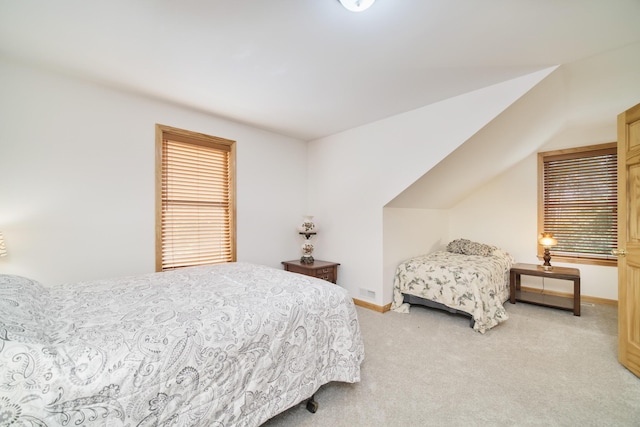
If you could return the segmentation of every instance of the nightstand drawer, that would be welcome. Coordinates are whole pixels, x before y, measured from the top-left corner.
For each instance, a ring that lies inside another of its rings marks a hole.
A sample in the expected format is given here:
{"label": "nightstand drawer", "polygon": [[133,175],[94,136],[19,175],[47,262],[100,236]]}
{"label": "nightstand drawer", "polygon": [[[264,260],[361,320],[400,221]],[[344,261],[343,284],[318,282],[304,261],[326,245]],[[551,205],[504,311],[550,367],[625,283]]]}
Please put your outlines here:
{"label": "nightstand drawer", "polygon": [[283,261],[282,263],[284,266],[285,270],[310,276],[319,278],[333,283],[337,283],[337,267],[341,264],[337,263],[317,260],[310,264],[306,264],[302,263],[298,260],[293,260],[291,261]]}
{"label": "nightstand drawer", "polygon": [[285,270],[289,271],[306,275],[310,275],[315,276],[315,272],[306,268],[295,265],[285,265]]}
{"label": "nightstand drawer", "polygon": [[327,268],[326,266],[325,268],[321,268],[314,270],[314,276],[331,282],[335,282],[336,280],[335,281],[334,271],[335,267]]}

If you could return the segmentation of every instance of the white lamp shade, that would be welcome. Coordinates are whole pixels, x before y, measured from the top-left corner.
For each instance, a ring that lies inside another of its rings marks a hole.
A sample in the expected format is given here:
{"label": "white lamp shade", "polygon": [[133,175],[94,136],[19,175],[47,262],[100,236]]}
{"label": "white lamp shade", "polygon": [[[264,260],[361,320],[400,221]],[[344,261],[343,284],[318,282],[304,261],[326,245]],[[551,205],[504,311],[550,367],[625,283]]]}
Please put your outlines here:
{"label": "white lamp shade", "polygon": [[299,233],[303,233],[316,234],[318,230],[316,225],[313,221],[314,216],[310,215],[305,215],[302,224],[298,226],[298,229]]}
{"label": "white lamp shade", "polygon": [[543,233],[542,234],[539,240],[540,245],[544,247],[551,247],[557,245],[557,239],[554,238],[552,233],[545,233],[547,232]]}
{"label": "white lamp shade", "polygon": [[365,10],[369,8],[373,4],[375,0],[339,0],[342,5],[348,10],[354,12],[360,12]]}

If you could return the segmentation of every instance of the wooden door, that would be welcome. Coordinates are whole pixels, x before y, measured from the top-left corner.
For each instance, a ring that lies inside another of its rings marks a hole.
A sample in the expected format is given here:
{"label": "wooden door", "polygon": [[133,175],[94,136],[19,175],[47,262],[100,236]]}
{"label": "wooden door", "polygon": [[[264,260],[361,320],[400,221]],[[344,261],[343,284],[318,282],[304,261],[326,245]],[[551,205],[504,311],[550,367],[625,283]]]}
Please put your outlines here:
{"label": "wooden door", "polygon": [[619,362],[640,378],[640,104],[618,115],[618,257],[618,308]]}

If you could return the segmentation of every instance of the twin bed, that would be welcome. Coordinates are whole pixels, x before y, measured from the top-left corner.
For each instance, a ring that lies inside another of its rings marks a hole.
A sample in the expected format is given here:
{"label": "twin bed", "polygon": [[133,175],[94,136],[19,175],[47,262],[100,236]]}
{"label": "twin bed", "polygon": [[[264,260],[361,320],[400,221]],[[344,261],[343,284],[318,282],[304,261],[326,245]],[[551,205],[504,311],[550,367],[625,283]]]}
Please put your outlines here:
{"label": "twin bed", "polygon": [[424,305],[471,317],[471,326],[477,331],[483,333],[509,318],[502,304],[509,298],[509,272],[514,260],[511,255],[499,248],[465,239],[458,239],[449,243],[445,251],[440,251],[410,259],[400,264],[397,268],[394,280],[394,291],[391,309],[398,312],[408,313],[410,304]]}
{"label": "twin bed", "polygon": [[230,264],[188,268],[139,276],[46,287],[23,277],[0,274],[0,424],[16,426],[211,426],[215,427],[258,426],[275,415],[311,397],[322,385],[332,381],[359,382],[364,349],[354,304],[343,288],[321,280],[267,267],[243,263]]}

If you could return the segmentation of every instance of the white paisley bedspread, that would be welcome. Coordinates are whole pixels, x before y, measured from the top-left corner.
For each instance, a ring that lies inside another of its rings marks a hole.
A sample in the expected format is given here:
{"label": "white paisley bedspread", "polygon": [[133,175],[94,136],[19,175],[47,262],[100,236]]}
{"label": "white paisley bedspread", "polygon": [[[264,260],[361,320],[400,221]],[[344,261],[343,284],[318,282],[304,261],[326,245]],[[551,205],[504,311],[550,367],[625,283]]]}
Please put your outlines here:
{"label": "white paisley bedspread", "polygon": [[509,298],[509,273],[513,260],[509,254],[498,249],[490,256],[466,255],[441,251],[407,260],[397,267],[394,282],[392,310],[407,313],[410,305],[403,302],[403,293],[413,295],[442,304],[448,307],[470,314],[474,320],[474,330],[482,333],[508,319],[503,303]]}
{"label": "white paisley bedspread", "polygon": [[46,288],[31,280],[16,276],[0,275],[0,426],[214,426],[255,426],[309,397],[322,385],[331,381],[359,382],[364,350],[355,308],[351,299],[343,288],[322,280],[267,267],[242,263],[186,268],[172,271],[118,279],[69,284]]}

